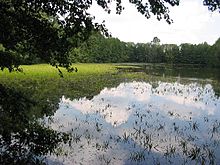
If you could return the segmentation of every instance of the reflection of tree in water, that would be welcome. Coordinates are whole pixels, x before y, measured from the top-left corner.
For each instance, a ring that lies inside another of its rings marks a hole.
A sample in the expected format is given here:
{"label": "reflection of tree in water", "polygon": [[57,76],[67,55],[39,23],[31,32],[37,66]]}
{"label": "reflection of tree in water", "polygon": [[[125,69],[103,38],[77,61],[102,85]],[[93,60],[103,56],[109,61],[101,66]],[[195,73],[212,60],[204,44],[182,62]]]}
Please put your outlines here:
{"label": "reflection of tree in water", "polygon": [[29,163],[34,164],[40,164],[44,160],[40,157],[49,153],[53,153],[60,142],[66,142],[69,140],[69,136],[64,133],[60,133],[53,130],[48,127],[45,127],[41,125],[33,114],[33,110],[37,110],[39,105],[42,111],[42,108],[50,108],[47,106],[42,106],[39,102],[33,101],[27,98],[24,94],[5,87],[0,84],[0,146],[0,164],[25,164]]}

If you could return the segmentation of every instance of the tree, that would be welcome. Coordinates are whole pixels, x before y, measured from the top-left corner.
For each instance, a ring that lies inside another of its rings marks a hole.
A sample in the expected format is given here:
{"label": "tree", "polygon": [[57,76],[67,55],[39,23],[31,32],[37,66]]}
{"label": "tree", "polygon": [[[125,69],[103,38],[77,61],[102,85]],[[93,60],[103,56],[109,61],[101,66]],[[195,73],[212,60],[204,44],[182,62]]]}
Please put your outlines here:
{"label": "tree", "polygon": [[72,57],[74,63],[75,62],[94,62],[98,63],[113,62],[126,62],[128,58],[126,44],[118,39],[116,38],[111,38],[113,37],[106,38],[98,32],[93,34],[92,34],[87,41],[82,43],[79,48],[74,48],[70,53],[70,57]]}
{"label": "tree", "polygon": [[160,43],[160,39],[158,37],[154,37],[152,41],[152,44],[159,45]]}
{"label": "tree", "polygon": [[210,63],[209,61],[210,65],[215,66],[220,66],[220,37],[214,44],[211,48],[211,53],[209,57],[210,61]]}
{"label": "tree", "polygon": [[[0,84],[0,147],[0,164],[44,164],[40,161],[42,160],[41,156],[50,153],[54,152],[55,150],[61,142],[68,143],[66,142],[71,142],[70,136],[66,133],[61,133],[42,125],[36,117],[37,114],[36,111],[40,114],[42,110],[46,110],[43,114],[47,115],[53,111],[53,107],[49,105],[42,102],[33,101],[24,93],[20,91],[18,92],[13,89],[7,88]],[[31,114],[35,112],[35,115]]]}
{"label": "tree", "polygon": [[[19,66],[25,57],[31,58],[33,56],[51,64],[56,67],[61,66],[68,68],[70,67],[70,61],[68,51],[73,47],[77,47],[81,40],[86,40],[91,35],[91,31],[95,29],[107,35],[107,30],[103,24],[100,25],[94,22],[93,18],[87,11],[92,5],[95,2],[110,14],[111,10],[109,5],[114,2],[116,3],[116,13],[120,14],[124,8],[123,8],[121,0],[115,0],[111,1],[103,0],[45,0],[0,0],[0,42],[2,49],[0,49],[0,65],[1,69],[7,68],[11,71]],[[130,0],[128,1],[136,6],[137,10],[147,18],[150,18],[152,14],[159,20],[163,19],[169,23],[173,23],[169,15],[169,6],[174,6],[179,4],[179,0],[150,0],[146,1],[138,0]],[[214,11],[220,9],[219,0],[204,0],[204,5],[208,6],[209,10]]]}
{"label": "tree", "polygon": [[212,11],[219,10],[220,10],[220,1],[218,0],[203,0],[203,4],[206,6],[208,6],[208,9]]}
{"label": "tree", "polygon": [[165,53],[165,62],[172,64],[175,63],[175,58],[178,56],[179,52],[179,47],[177,45],[173,44],[164,44],[163,46],[162,44],[164,55]]}
{"label": "tree", "polygon": [[210,50],[211,46],[209,45],[205,42],[194,46],[194,63],[202,65],[208,65],[210,60],[210,58],[209,60],[211,54]]}
{"label": "tree", "polygon": [[[77,1],[55,0],[41,0],[37,1],[21,0],[13,1],[15,0],[0,0],[0,42],[3,48],[0,52],[0,65],[1,69],[7,68],[11,71],[21,63],[24,53],[26,53],[30,56],[36,56],[55,66],[63,66],[69,69],[70,63],[68,53],[70,47],[78,45],[79,41],[87,39],[93,29],[97,29],[105,32],[104,26],[93,23],[92,18],[86,11],[91,6],[91,1]],[[105,3],[98,3],[105,8],[107,7]]]}

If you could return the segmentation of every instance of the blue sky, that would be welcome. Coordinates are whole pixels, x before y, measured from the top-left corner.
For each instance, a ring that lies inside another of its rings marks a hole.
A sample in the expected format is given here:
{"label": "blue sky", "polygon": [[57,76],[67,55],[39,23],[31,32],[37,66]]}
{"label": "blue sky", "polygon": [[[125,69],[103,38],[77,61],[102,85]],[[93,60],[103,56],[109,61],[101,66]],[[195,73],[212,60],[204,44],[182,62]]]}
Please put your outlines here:
{"label": "blue sky", "polygon": [[144,43],[152,41],[153,37],[157,36],[161,41],[163,43],[173,43],[177,44],[186,43],[198,44],[206,41],[210,44],[213,44],[220,36],[220,14],[218,11],[214,12],[208,11],[208,8],[202,4],[202,0],[180,0],[180,5],[175,7],[170,7],[170,17],[175,21],[171,25],[167,24],[164,20],[159,21],[153,16],[149,19],[147,19],[139,13],[137,11],[134,6],[126,1],[121,1],[125,9],[120,16],[115,14],[114,9],[110,15],[103,11],[101,7],[95,5],[90,9],[90,13],[95,16],[96,22],[101,23],[104,19],[107,27],[111,33],[113,37],[116,37],[123,41],[130,42],[140,42]]}

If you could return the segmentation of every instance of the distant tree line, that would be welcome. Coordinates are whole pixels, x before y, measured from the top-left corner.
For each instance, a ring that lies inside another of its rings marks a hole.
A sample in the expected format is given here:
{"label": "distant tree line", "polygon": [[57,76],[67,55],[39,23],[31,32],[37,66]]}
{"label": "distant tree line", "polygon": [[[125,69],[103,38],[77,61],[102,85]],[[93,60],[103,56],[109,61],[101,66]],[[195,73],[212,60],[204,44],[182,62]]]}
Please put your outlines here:
{"label": "distant tree line", "polygon": [[[160,38],[154,37],[152,41],[148,43],[142,43],[122,42],[117,38],[105,37],[101,34],[96,32],[86,41],[81,43],[79,47],[73,47],[69,52],[69,58],[72,63],[78,62],[87,63],[115,63],[126,62],[149,63],[156,63],[179,64],[191,64],[212,67],[220,67],[220,38],[212,45],[207,44],[206,42],[199,44],[194,44],[184,43],[180,45],[172,44],[160,44]],[[33,55],[29,57],[28,54],[23,56],[23,64],[32,64],[45,62],[38,58],[33,56]]]}
{"label": "distant tree line", "polygon": [[146,43],[139,43],[123,42],[116,38],[107,38],[98,33],[94,33],[87,42],[82,43],[80,47],[72,49],[70,52],[70,57],[72,62],[98,63],[117,62],[128,62],[151,63],[157,63],[180,64],[194,64],[204,66],[216,67],[220,67],[220,38],[212,45],[207,44],[206,42],[199,44],[194,44],[184,43],[180,45],[172,44],[160,44],[160,40],[155,36],[152,42]]}

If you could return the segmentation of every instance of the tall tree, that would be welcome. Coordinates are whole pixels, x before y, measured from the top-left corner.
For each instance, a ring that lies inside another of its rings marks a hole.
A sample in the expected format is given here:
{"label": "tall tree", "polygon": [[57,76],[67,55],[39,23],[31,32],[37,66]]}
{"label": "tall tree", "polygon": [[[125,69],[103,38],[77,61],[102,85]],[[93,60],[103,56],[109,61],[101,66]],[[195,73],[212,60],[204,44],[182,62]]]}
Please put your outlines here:
{"label": "tall tree", "polygon": [[159,45],[160,43],[160,39],[158,37],[154,37],[152,41],[152,44]]}
{"label": "tall tree", "polygon": [[165,62],[173,64],[171,63],[175,63],[175,58],[178,56],[179,52],[179,47],[177,45],[173,44],[164,44],[163,46],[162,44],[164,55],[165,53]]}
{"label": "tall tree", "polygon": [[211,53],[209,57],[210,59],[210,65],[215,66],[220,66],[220,37],[214,44],[211,48]]}

